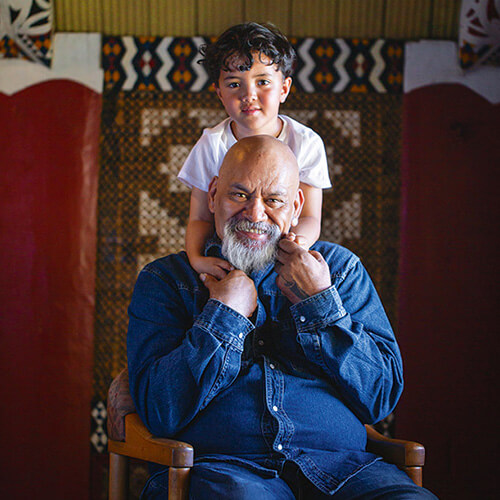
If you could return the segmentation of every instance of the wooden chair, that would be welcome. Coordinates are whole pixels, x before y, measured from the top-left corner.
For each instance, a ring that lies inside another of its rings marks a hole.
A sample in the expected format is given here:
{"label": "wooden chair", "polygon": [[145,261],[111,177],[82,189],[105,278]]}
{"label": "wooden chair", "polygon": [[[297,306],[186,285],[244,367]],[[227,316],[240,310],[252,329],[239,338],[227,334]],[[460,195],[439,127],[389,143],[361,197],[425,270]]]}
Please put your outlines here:
{"label": "wooden chair", "polygon": [[[168,496],[169,500],[183,500],[188,498],[189,478],[190,469],[193,465],[194,451],[193,447],[186,443],[168,439],[154,437],[143,424],[136,412],[129,390],[128,372],[125,368],[113,381],[108,392],[108,449],[110,458],[109,479],[109,500],[126,500],[128,493],[128,457],[169,466],[169,487]],[[366,426],[367,434],[367,450],[383,457],[385,461],[396,465],[407,473],[417,485],[422,486],[422,471],[425,460],[425,449],[420,443],[388,438],[379,433],[372,426]]]}

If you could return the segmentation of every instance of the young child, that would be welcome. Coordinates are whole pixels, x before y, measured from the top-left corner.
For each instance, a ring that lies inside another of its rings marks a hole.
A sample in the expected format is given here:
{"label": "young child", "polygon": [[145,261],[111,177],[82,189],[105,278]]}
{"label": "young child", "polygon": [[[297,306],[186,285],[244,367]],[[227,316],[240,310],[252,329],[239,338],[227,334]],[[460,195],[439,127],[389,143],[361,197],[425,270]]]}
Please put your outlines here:
{"label": "young child", "polygon": [[231,268],[229,263],[220,259],[204,256],[205,241],[214,233],[213,218],[208,208],[207,195],[209,183],[218,172],[226,152],[238,140],[248,136],[266,134],[277,138],[288,144],[297,158],[300,170],[300,186],[304,193],[305,201],[299,221],[292,221],[296,242],[308,248],[319,238],[321,225],[322,189],[331,187],[323,141],[313,130],[286,116],[279,114],[279,107],[287,98],[292,82],[291,75],[296,56],[293,48],[285,36],[273,25],[249,22],[234,26],[225,31],[214,43],[203,46],[200,51],[204,58],[202,62],[229,117],[214,127],[206,129],[190,153],[178,175],[179,179],[192,189],[189,218],[186,237],[186,250],[192,267],[200,273],[209,273],[221,280]]}

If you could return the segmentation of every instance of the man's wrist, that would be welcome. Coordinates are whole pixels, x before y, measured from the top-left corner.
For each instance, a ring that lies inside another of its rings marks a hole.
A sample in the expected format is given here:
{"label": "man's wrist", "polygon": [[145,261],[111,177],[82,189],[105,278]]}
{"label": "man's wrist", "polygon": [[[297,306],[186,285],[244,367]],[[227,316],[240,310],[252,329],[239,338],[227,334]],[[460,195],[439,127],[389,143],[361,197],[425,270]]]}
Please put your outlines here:
{"label": "man's wrist", "polygon": [[291,306],[290,310],[295,322],[298,332],[309,329],[311,326],[320,324],[331,323],[341,318],[347,314],[344,308],[339,293],[332,284],[330,287],[303,300]]}
{"label": "man's wrist", "polygon": [[242,351],[244,339],[255,328],[252,322],[247,318],[234,309],[222,302],[211,297],[207,302],[201,314],[196,317],[193,326],[197,326],[211,334],[223,342],[227,342]]}

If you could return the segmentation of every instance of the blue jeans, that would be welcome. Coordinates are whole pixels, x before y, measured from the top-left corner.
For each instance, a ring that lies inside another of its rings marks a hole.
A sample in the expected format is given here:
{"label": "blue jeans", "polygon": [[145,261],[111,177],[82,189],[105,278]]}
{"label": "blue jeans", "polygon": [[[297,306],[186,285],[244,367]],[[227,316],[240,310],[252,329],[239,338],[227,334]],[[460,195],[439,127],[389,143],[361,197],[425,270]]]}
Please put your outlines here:
{"label": "blue jeans", "polygon": [[[295,464],[287,462],[279,477],[264,478],[252,471],[237,464],[221,462],[199,462],[193,467],[190,477],[189,499],[196,500],[318,500],[330,498],[337,500],[408,500],[413,499],[436,500],[436,496],[426,489],[416,486],[406,474],[393,465],[382,461],[377,461],[351,478],[332,496],[322,493],[306,479]],[[168,484],[168,471],[162,471],[152,476],[145,488],[142,498],[149,500],[167,498]]]}

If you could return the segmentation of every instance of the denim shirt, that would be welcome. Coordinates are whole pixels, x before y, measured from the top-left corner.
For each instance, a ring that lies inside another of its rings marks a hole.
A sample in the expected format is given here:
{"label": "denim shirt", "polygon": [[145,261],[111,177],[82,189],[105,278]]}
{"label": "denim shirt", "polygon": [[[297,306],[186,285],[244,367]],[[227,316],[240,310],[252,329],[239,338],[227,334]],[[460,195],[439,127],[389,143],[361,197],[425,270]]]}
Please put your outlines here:
{"label": "denim shirt", "polygon": [[[128,360],[131,393],[141,419],[154,435],[187,441],[194,446],[197,460],[234,461],[264,476],[274,477],[279,473],[285,460],[294,461],[309,480],[323,492],[332,494],[353,475],[380,458],[365,451],[366,432],[363,424],[378,422],[394,409],[403,388],[401,356],[389,322],[371,280],[358,258],[342,246],[318,241],[312,248],[321,253],[330,267],[331,287],[294,305],[280,292],[275,282],[277,275],[272,266],[251,275],[258,293],[258,306],[251,318],[247,318],[219,301],[209,298],[208,291],[190,265],[184,252],[159,259],[147,265],[139,274],[129,309]],[[220,256],[220,245],[211,243],[206,254]]]}

